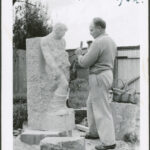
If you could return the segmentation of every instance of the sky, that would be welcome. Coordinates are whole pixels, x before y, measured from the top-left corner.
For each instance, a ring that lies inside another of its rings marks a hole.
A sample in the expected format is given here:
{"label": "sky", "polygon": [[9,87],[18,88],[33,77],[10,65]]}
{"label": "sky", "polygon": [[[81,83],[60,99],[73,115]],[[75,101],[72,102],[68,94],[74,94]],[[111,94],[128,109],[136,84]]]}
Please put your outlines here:
{"label": "sky", "polygon": [[[89,40],[93,40],[89,33],[89,26],[91,22],[94,17],[99,17],[103,18],[106,22],[107,26],[106,32],[112,37],[118,46],[127,46],[140,45],[140,33],[142,29],[141,15],[140,15],[142,8],[142,3],[136,4],[133,0],[129,2],[126,1],[128,0],[123,0],[122,5],[118,6],[121,0],[41,0],[43,1],[41,2],[46,4],[48,8],[48,13],[54,24],[58,22],[61,22],[66,24],[68,28],[68,30],[65,36],[66,41],[68,50],[70,48],[75,48],[79,47],[80,43],[80,41],[83,41],[83,46],[87,48],[87,43],[85,43]],[[51,22],[50,20],[49,23]]]}

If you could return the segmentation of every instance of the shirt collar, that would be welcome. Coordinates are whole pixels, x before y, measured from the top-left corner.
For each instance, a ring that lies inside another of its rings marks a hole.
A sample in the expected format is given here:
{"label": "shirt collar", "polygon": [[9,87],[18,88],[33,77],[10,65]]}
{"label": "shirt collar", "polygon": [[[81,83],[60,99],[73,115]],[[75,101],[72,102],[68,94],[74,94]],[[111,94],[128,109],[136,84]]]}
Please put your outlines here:
{"label": "shirt collar", "polygon": [[109,35],[105,32],[101,34],[97,37],[95,37],[97,38],[95,39],[100,38],[104,36]]}

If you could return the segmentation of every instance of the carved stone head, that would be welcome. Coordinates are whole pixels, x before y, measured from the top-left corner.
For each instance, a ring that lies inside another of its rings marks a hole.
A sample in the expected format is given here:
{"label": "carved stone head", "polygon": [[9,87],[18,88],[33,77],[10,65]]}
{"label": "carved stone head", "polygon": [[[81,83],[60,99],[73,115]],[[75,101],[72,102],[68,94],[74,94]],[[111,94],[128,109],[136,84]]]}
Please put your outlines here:
{"label": "carved stone head", "polygon": [[60,39],[64,36],[67,30],[68,30],[66,25],[62,23],[59,23],[55,24],[53,28],[53,32],[55,36],[55,38]]}

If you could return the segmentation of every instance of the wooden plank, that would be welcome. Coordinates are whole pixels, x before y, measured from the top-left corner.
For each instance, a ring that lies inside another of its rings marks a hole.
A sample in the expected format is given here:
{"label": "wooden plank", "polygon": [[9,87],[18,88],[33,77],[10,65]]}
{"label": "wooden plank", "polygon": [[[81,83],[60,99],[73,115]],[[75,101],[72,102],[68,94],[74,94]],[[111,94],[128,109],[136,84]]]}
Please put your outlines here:
{"label": "wooden plank", "polygon": [[138,57],[130,57],[124,56],[120,56],[116,58],[121,59],[141,59]]}
{"label": "wooden plank", "polygon": [[117,59],[128,59],[128,56],[117,56]]}
{"label": "wooden plank", "polygon": [[[124,81],[125,82],[129,81],[130,80],[135,77],[139,76],[140,74],[140,59],[118,59],[118,79],[120,79]],[[137,81],[132,83],[132,84],[129,85],[129,88],[133,88],[138,92],[140,91],[140,87],[139,80],[138,78]]]}
{"label": "wooden plank", "polygon": [[135,51],[131,50],[121,50],[123,51],[118,51],[118,56],[122,56],[133,57],[140,57],[140,51],[138,50],[133,50]]}
{"label": "wooden plank", "polygon": [[76,124],[76,128],[79,130],[86,132],[90,131],[89,130],[89,128],[85,126],[78,124]]}
{"label": "wooden plank", "polygon": [[113,83],[113,87],[116,87],[117,86],[118,74],[118,61],[117,57],[118,55],[118,51],[116,54],[115,62],[114,60],[114,64],[113,77],[113,81],[114,79]]}
{"label": "wooden plank", "polygon": [[139,50],[140,49],[140,45],[136,45],[138,46],[119,46],[118,45],[117,50]]}

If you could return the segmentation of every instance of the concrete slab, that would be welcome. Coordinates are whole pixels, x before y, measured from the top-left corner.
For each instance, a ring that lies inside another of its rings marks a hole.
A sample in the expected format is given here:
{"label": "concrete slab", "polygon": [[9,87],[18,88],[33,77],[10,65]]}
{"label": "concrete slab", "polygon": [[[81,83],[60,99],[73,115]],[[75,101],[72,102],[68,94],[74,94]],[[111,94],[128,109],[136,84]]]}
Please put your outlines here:
{"label": "concrete slab", "polygon": [[72,131],[65,131],[61,132],[55,131],[56,132],[52,131],[47,131],[31,130],[27,130],[23,132],[20,136],[20,140],[25,143],[31,145],[38,145],[42,139],[44,139],[46,137],[63,137],[70,136],[72,135]]}

